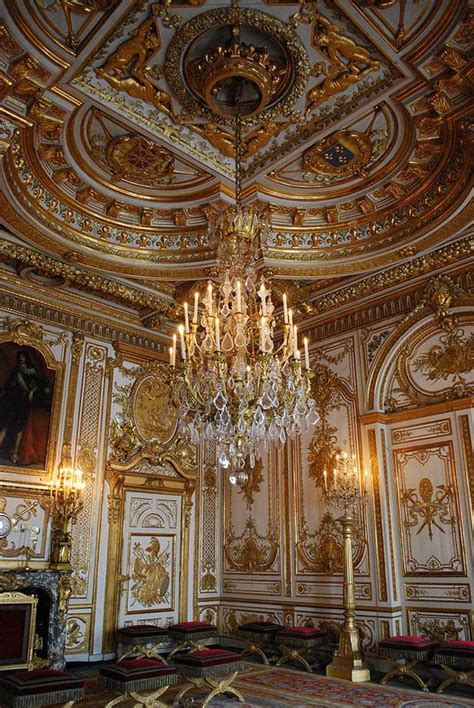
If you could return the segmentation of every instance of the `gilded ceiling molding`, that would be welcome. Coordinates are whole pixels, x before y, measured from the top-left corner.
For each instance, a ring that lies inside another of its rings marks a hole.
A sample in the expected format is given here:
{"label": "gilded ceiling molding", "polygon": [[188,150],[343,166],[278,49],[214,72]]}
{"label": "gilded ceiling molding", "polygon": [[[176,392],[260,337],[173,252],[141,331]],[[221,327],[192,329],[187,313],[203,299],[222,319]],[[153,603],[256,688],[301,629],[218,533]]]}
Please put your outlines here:
{"label": "gilded ceiling molding", "polygon": [[13,244],[9,241],[0,240],[0,260],[7,263],[19,264],[32,266],[48,276],[59,276],[71,284],[101,295],[136,309],[148,308],[165,316],[170,306],[159,298],[146,294],[131,286],[126,286],[104,277],[89,272],[72,265],[62,263],[25,247]]}
{"label": "gilded ceiling molding", "polygon": [[[314,298],[308,298],[312,313],[319,314],[332,311],[345,305],[353,303],[357,299],[366,297],[390,288],[398,286],[413,279],[454,263],[469,258],[474,253],[474,243],[472,237],[468,236],[440,248],[426,255],[420,256],[402,264],[367,277],[355,283],[350,284],[339,289],[334,292]],[[461,214],[460,223],[465,224],[473,207],[469,207]],[[449,234],[443,229],[443,235],[445,239]],[[459,222],[452,231],[455,233],[459,227]],[[298,307],[298,301],[293,306]]]}

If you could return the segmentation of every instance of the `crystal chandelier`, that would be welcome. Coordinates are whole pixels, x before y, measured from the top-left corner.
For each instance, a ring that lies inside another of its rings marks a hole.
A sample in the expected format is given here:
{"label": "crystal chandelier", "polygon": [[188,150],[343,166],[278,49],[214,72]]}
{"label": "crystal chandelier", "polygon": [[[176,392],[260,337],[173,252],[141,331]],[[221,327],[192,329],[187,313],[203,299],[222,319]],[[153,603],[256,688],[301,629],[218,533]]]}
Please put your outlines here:
{"label": "crystal chandelier", "polygon": [[294,438],[309,426],[315,425],[319,419],[311,393],[311,377],[307,337],[303,341],[303,362],[292,311],[287,304],[286,293],[283,297],[284,322],[281,334],[277,336],[274,309],[268,284],[262,276],[259,280],[256,268],[262,225],[255,210],[241,205],[241,121],[240,100],[242,90],[236,78],[235,111],[235,176],[236,204],[222,213],[213,228],[217,241],[217,283],[209,281],[203,299],[196,290],[193,303],[184,302],[184,319],[170,349],[170,363],[174,373],[174,393],[182,430],[195,445],[203,439],[215,443],[220,467],[230,470],[230,482],[242,485],[246,483],[249,473],[244,469],[247,459],[251,469],[269,444],[283,445],[288,437]]}

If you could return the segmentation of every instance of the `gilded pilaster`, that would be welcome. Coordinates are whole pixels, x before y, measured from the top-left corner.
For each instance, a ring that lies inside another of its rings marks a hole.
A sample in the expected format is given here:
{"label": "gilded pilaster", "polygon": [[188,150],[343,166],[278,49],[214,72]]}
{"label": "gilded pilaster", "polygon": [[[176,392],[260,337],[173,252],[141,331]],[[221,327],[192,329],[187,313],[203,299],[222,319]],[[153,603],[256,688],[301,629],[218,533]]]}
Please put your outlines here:
{"label": "gilded pilaster", "polygon": [[370,458],[373,493],[373,499],[375,519],[377,566],[379,592],[380,601],[384,602],[388,600],[384,544],[380,484],[380,475],[378,463],[376,431],[372,429],[368,431],[369,454]]}

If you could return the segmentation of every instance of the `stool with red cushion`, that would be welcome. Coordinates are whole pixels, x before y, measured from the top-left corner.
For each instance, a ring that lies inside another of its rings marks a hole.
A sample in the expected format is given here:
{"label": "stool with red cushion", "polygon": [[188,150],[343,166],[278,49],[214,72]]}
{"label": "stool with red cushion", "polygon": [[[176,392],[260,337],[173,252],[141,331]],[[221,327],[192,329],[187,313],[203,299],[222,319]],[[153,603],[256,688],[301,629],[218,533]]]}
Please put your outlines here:
{"label": "stool with red cushion", "polygon": [[[109,708],[131,697],[138,702],[137,706],[142,705],[147,706],[152,705],[156,708],[166,708],[167,704],[157,700],[170,686],[175,684],[177,679],[175,669],[162,663],[156,658],[141,657],[143,658],[126,659],[106,666],[100,670],[99,682],[107,687],[120,692],[120,696],[107,703],[105,708]],[[146,696],[141,695],[140,691],[152,691]]]}
{"label": "stool with red cushion", "polygon": [[380,641],[378,647],[380,655],[391,659],[395,662],[395,666],[383,676],[380,683],[385,684],[392,678],[402,676],[409,676],[415,680],[422,690],[429,691],[428,687],[419,675],[413,670],[417,663],[422,662],[426,662],[432,658],[434,652],[439,646],[439,642],[422,637],[403,635]]}
{"label": "stool with red cushion", "polygon": [[[158,648],[167,643],[168,637],[168,629],[146,624],[137,625],[120,628],[116,631],[117,652],[120,656],[119,661],[136,653],[149,658],[154,657],[166,663],[164,659],[158,654]],[[120,647],[121,651],[117,651]]]}
{"label": "stool with red cushion", "polygon": [[265,621],[258,621],[243,624],[238,627],[238,634],[245,640],[247,645],[243,655],[244,656],[255,654],[261,657],[265,665],[269,665],[269,660],[264,650],[270,643],[274,641],[276,633],[285,627],[276,623]]}
{"label": "stool with red cushion", "polygon": [[72,706],[74,702],[84,697],[84,682],[79,678],[68,672],[51,669],[39,669],[30,671],[20,671],[0,678],[0,687],[1,705],[7,708],[31,708],[35,706],[40,706],[67,702],[68,706]]}
{"label": "stool with red cushion", "polygon": [[437,693],[441,693],[449,686],[453,684],[463,684],[474,688],[474,641],[463,640],[444,642],[434,653],[433,662],[441,666],[448,675],[447,679],[441,683],[437,689]]}
{"label": "stool with red cushion", "polygon": [[202,708],[206,708],[209,702],[217,695],[227,693],[232,694],[237,697],[240,702],[244,702],[245,698],[232,684],[244,666],[242,655],[222,648],[208,648],[189,652],[175,657],[175,666],[177,671],[187,682],[177,695],[174,701],[178,704],[184,695],[195,688],[201,688],[207,685],[211,690],[206,696],[202,704]]}
{"label": "stool with red cushion", "polygon": [[292,626],[277,631],[275,635],[275,640],[282,653],[281,657],[274,665],[279,666],[290,661],[294,661],[300,663],[307,671],[311,671],[312,667],[305,657],[327,637],[327,633],[323,630],[308,626],[299,627],[297,626]]}
{"label": "stool with red cushion", "polygon": [[168,626],[168,636],[177,644],[168,656],[172,657],[179,652],[188,651],[194,649],[198,650],[204,648],[204,642],[211,638],[216,636],[217,632],[217,627],[204,621],[188,621]]}

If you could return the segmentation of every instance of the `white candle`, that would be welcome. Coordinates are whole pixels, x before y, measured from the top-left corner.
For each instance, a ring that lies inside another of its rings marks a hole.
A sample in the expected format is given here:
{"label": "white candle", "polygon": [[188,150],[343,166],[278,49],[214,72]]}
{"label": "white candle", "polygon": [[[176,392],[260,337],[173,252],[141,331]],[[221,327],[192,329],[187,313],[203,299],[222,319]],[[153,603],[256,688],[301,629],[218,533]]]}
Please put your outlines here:
{"label": "white candle", "polygon": [[296,350],[295,355],[295,360],[298,360],[299,361],[301,357],[301,352],[298,350]]}
{"label": "white candle", "polygon": [[324,477],[324,485],[326,492],[327,490],[327,470],[325,469],[323,473]]}
{"label": "white candle", "polygon": [[194,310],[193,323],[197,324],[198,320],[198,310],[199,296],[199,292],[195,290],[194,297]]}
{"label": "white candle", "polygon": [[293,327],[293,312],[291,308],[288,311],[288,322],[290,326],[291,330]]}
{"label": "white candle", "polygon": [[185,325],[185,329],[186,333],[189,333],[189,313],[188,304],[186,301],[184,304]]}
{"label": "white candle", "polygon": [[213,283],[209,282],[207,290],[207,303],[208,315],[211,316],[213,315],[212,293],[212,284]]}
{"label": "white candle", "polygon": [[283,303],[284,319],[284,323],[287,324],[288,324],[288,314],[287,297],[286,293],[283,293]]}
{"label": "white candle", "polygon": [[241,290],[241,282],[237,280],[237,288],[236,292],[237,302],[237,312],[242,312]]}
{"label": "white candle", "polygon": [[295,360],[297,357],[298,348],[297,343],[297,325],[294,325],[293,330],[293,340],[294,356]]}
{"label": "white candle", "polygon": [[261,316],[261,326],[260,330],[261,336],[261,349],[262,353],[265,353],[265,317]]}
{"label": "white candle", "polygon": [[265,318],[266,314],[266,291],[263,281],[260,288],[259,293],[258,293],[261,299],[262,309],[262,314]]}
{"label": "white candle", "polygon": [[215,317],[215,337],[216,347],[217,351],[220,351],[220,322],[219,317]]}
{"label": "white candle", "polygon": [[181,325],[179,325],[179,329],[181,348],[181,355],[183,360],[186,360],[186,350],[184,334],[184,327],[181,323]]}
{"label": "white candle", "polygon": [[169,348],[169,352],[170,366],[173,366],[173,348],[171,345]]}
{"label": "white candle", "polygon": [[305,364],[307,370],[309,370],[310,366],[309,361],[309,350],[308,339],[306,336],[303,341],[304,341]]}
{"label": "white candle", "polygon": [[173,337],[173,354],[172,365],[175,366],[176,364],[176,358],[177,340],[177,336],[174,332]]}

